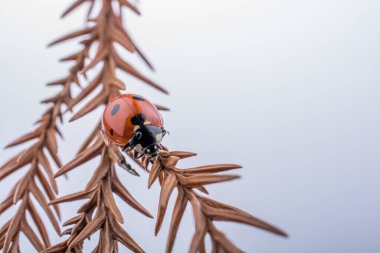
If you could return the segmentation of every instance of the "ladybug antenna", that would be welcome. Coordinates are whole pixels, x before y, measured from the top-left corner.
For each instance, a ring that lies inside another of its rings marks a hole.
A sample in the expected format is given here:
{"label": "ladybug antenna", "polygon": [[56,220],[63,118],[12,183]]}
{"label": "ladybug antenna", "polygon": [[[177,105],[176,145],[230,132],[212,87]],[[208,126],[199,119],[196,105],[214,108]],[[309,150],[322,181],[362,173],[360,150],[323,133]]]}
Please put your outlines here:
{"label": "ladybug antenna", "polygon": [[165,136],[167,133],[169,136],[170,132],[163,128],[161,128],[163,135],[161,136]]}

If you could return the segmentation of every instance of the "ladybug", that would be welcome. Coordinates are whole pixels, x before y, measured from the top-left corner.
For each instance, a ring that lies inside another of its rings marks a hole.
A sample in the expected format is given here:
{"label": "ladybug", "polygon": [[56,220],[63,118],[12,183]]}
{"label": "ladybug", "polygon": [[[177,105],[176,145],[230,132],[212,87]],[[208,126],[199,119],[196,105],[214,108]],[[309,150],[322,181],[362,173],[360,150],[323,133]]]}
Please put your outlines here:
{"label": "ladybug", "polygon": [[150,101],[139,95],[133,94],[123,94],[113,99],[105,108],[102,119],[102,132],[107,140],[121,147],[123,151],[128,150],[134,150],[134,157],[139,158],[145,155],[156,156],[158,151],[161,147],[161,141],[167,132],[163,127],[163,119],[155,106]]}

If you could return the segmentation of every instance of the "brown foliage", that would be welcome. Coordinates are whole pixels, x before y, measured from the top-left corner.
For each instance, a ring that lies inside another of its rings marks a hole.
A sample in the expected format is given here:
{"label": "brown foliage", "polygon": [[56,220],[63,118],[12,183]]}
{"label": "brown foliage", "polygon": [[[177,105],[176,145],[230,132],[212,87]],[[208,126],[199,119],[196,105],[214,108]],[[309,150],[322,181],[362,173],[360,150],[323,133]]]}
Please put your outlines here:
{"label": "brown foliage", "polygon": [[242,168],[235,164],[219,164],[196,167],[184,169],[178,169],[177,164],[180,160],[196,155],[195,153],[179,151],[168,151],[165,147],[165,150],[161,150],[156,158],[146,158],[142,161],[146,170],[150,170],[148,185],[149,188],[158,177],[161,188],[155,231],[156,236],[160,229],[166,212],[169,199],[174,189],[177,188],[177,198],[173,210],[166,250],[167,253],[171,252],[173,247],[177,232],[186,207],[189,202],[192,207],[195,221],[195,232],[190,247],[189,252],[205,252],[205,245],[204,241],[207,233],[209,234],[212,242],[212,252],[243,252],[227,239],[223,233],[217,230],[213,222],[216,221],[231,221],[246,224],[257,227],[282,236],[286,236],[285,232],[237,208],[213,200],[202,195],[198,191],[208,194],[205,185],[227,181],[239,178],[237,175],[221,175],[216,173]]}
{"label": "brown foliage", "polygon": [[[59,209],[57,205],[52,206],[56,213],[55,216],[47,202],[54,200],[58,190],[56,182],[54,178],[53,166],[48,160],[49,155],[57,167],[63,166],[57,153],[58,149],[56,135],[63,137],[57,125],[58,120],[62,121],[62,107],[69,104],[72,100],[70,92],[70,88],[73,83],[79,85],[78,76],[79,71],[83,66],[88,49],[85,45],[77,55],[76,61],[65,78],[51,82],[47,85],[59,85],[63,87],[60,92],[50,98],[44,100],[41,102],[50,104],[47,110],[37,122],[38,126],[35,130],[20,137],[6,146],[7,148],[27,143],[27,142],[34,141],[30,146],[6,162],[0,169],[0,180],[2,180],[14,172],[25,167],[28,168],[25,174],[17,181],[5,200],[0,205],[0,214],[1,214],[19,202],[21,202],[13,216],[2,227],[0,231],[0,249],[4,252],[19,252],[19,236],[20,232],[24,233],[28,239],[38,251],[50,246],[50,242],[46,228],[42,221],[40,214],[36,211],[34,202],[31,197],[32,195],[45,211],[50,221],[57,233],[61,233],[57,220],[60,216]],[[30,222],[35,223],[38,232],[34,231],[30,226]],[[29,222],[26,218],[27,211],[33,219]],[[39,184],[43,186],[41,190]]]}
{"label": "brown foliage", "polygon": [[[121,213],[116,203],[113,194],[117,194],[124,201],[135,209],[148,217],[152,218],[151,214],[137,202],[123,185],[116,174],[115,165],[115,161],[111,157],[120,157],[119,151],[112,146],[107,146],[104,144],[101,136],[96,136],[95,144],[80,153],[74,161],[79,160],[86,162],[92,159],[94,153],[101,156],[101,160],[92,177],[83,191],[65,196],[52,201],[50,204],[54,204],[84,199],[88,199],[78,211],[78,215],[66,222],[64,226],[74,225],[62,233],[70,235],[70,237],[62,243],[52,246],[43,252],[82,252],[83,241],[97,231],[100,230],[100,238],[97,246],[93,252],[117,252],[117,243],[119,242],[135,252],[144,252],[122,227],[119,223],[125,223]],[[69,163],[60,169],[65,171],[73,163]]]}
{"label": "brown foliage", "polygon": [[[92,159],[99,156],[101,160],[92,177],[83,191],[59,198],[49,204],[54,204],[83,199],[88,200],[78,211],[78,215],[64,224],[65,226],[74,225],[62,233],[70,235],[68,239],[63,242],[48,248],[43,252],[83,252],[83,241],[97,231],[100,231],[100,238],[94,252],[117,252],[119,242],[135,252],[144,252],[124,229],[120,224],[125,222],[115,202],[113,194],[117,195],[128,204],[146,216],[153,218],[151,214],[134,199],[118,178],[115,168],[115,164],[125,167],[125,161],[118,148],[112,145],[107,146],[103,141],[103,137],[99,134],[100,130],[100,123],[94,130],[80,148],[80,152],[72,161],[61,167],[55,175],[57,177],[65,174]],[[70,110],[93,92],[97,87],[101,86],[101,91],[71,117],[70,122],[79,119],[110,100],[126,88],[123,82],[116,77],[117,68],[163,92],[167,94],[166,90],[141,74],[122,58],[115,49],[115,44],[118,44],[131,53],[136,53],[151,67],[149,63],[127,33],[122,24],[120,15],[116,14],[111,4],[111,0],[104,0],[102,7],[97,17],[91,19],[93,26],[67,35],[51,43],[56,44],[78,36],[87,36],[83,42],[91,44],[97,43],[95,56],[80,71],[84,75],[98,64],[102,66],[99,72],[68,105],[67,110]],[[136,8],[127,1],[118,1],[120,7],[125,6],[138,13]],[[82,1],[78,1],[73,6],[78,7]],[[168,110],[163,105],[159,109]],[[70,56],[63,59],[74,59]],[[74,8],[69,7],[70,11]]]}
{"label": "brown foliage", "polygon": [[[77,156],[70,162],[62,166],[57,153],[56,133],[60,135],[56,122],[57,117],[62,119],[62,114],[73,109],[100,87],[100,91],[86,104],[74,113],[70,121],[76,120],[104,105],[127,87],[116,75],[116,70],[120,70],[136,78],[162,92],[167,93],[165,89],[140,73],[120,56],[115,47],[116,44],[129,52],[138,54],[150,69],[154,69],[123,27],[121,12],[115,11],[125,7],[139,15],[139,10],[127,0],[99,0],[101,7],[99,12],[92,18],[92,11],[96,0],[77,0],[63,13],[64,17],[83,4],[89,4],[87,26],[53,41],[50,45],[54,45],[74,39],[79,39],[83,50],[65,57],[61,61],[75,61],[68,76],[48,84],[62,86],[62,90],[57,95],[42,101],[52,105],[39,121],[39,127],[34,131],[17,139],[8,146],[14,146],[33,139],[38,140],[23,152],[9,160],[0,170],[0,179],[29,164],[31,167],[10,193],[8,198],[0,204],[0,214],[17,202],[21,201],[16,214],[0,230],[0,245],[4,252],[19,252],[19,233],[23,232],[38,251],[49,252],[89,252],[83,248],[83,242],[96,232],[100,232],[99,240],[93,252],[118,252],[118,242],[135,252],[144,252],[122,226],[124,219],[114,199],[114,194],[118,195],[122,200],[146,216],[153,218],[151,214],[134,199],[118,178],[115,164],[126,168],[125,161],[117,146],[107,145],[103,142],[103,137],[99,134],[100,124],[97,125],[79,149]],[[142,168],[149,172],[148,188],[158,179],[161,186],[161,192],[158,207],[155,235],[159,232],[167,209],[168,202],[173,191],[177,189],[177,197],[173,211],[166,251],[171,253],[182,216],[189,202],[193,210],[196,231],[190,246],[189,252],[205,252],[205,235],[209,234],[212,241],[213,252],[242,252],[215,227],[214,221],[229,221],[247,224],[284,236],[284,232],[236,208],[205,197],[208,192],[205,185],[236,179],[238,175],[226,175],[217,173],[240,168],[240,165],[228,164],[209,165],[185,169],[177,169],[177,163],[182,159],[196,155],[190,152],[168,151],[165,147],[156,158],[144,157],[136,161]],[[54,179],[78,167],[98,156],[100,160],[90,180],[82,191],[58,198],[54,198],[58,190]],[[50,206],[54,207],[59,218],[58,204],[77,200],[86,200],[79,210],[77,215],[62,224],[71,227],[60,233],[58,224]],[[51,247],[46,229],[29,196],[33,195],[45,211],[56,231],[62,235],[68,235],[67,239]],[[80,87],[78,75],[86,77],[87,72],[92,71],[97,65],[100,69],[74,99],[70,94],[70,87],[74,82]],[[40,235],[33,231],[25,217],[26,210],[30,213]],[[47,156],[51,156],[59,168],[58,172],[54,175]],[[157,105],[160,110],[168,110],[165,106]],[[38,187],[37,180],[41,183],[44,193]],[[92,56],[89,51],[94,48],[96,53]],[[61,110],[62,105],[66,105],[65,111]]]}
{"label": "brown foliage", "polygon": [[[87,22],[96,24],[66,35],[54,41],[50,45],[58,44],[71,39],[87,37],[80,42],[82,49],[78,52],[63,58],[62,61],[75,61],[66,77],[50,82],[47,86],[60,86],[62,90],[55,95],[42,101],[42,103],[52,104],[37,122],[38,126],[35,130],[10,143],[7,147],[19,145],[34,140],[35,142],[26,149],[6,162],[0,169],[0,176],[1,180],[16,171],[29,165],[29,169],[10,192],[8,196],[0,205],[0,215],[18,202],[22,202],[11,219],[2,226],[0,232],[0,248],[5,252],[19,251],[19,235],[22,231],[38,251],[50,246],[50,242],[45,225],[43,224],[39,213],[35,210],[33,202],[29,195],[33,196],[45,211],[53,226],[59,235],[60,231],[56,217],[60,217],[58,206],[54,204],[55,216],[48,205],[48,201],[54,201],[58,191],[53,170],[48,158],[50,156],[58,168],[63,167],[57,153],[56,134],[62,136],[57,124],[57,118],[61,121],[63,113],[73,109],[81,100],[87,96],[98,86],[102,84],[103,88],[99,95],[75,114],[71,120],[81,117],[118,94],[119,89],[125,89],[124,85],[115,75],[115,70],[119,68],[157,88],[162,91],[166,92],[163,88],[146,78],[118,56],[114,47],[114,41],[132,52],[137,52],[147,64],[151,66],[126,33],[121,21],[121,17],[116,15],[111,7],[112,0],[103,1],[102,9],[97,17]],[[97,77],[73,100],[70,89],[73,83],[80,87],[79,74],[85,75],[87,71],[101,61],[105,64]],[[32,220],[36,225],[40,234],[40,239],[30,227],[26,218],[27,211],[31,214]],[[86,149],[95,138],[99,130],[98,126],[79,151]],[[64,16],[83,3],[89,2],[92,7],[95,1],[76,1],[64,14]],[[90,59],[89,50],[98,42],[97,55],[86,65],[86,60]],[[126,6],[136,12],[134,7],[126,1],[119,1],[121,6]],[[126,192],[119,189],[133,205],[138,206]],[[113,26],[113,34],[107,31],[106,26]],[[39,189],[38,181],[42,186],[43,190]],[[66,106],[66,111],[62,110],[62,106]],[[92,14],[90,9],[88,15]]]}

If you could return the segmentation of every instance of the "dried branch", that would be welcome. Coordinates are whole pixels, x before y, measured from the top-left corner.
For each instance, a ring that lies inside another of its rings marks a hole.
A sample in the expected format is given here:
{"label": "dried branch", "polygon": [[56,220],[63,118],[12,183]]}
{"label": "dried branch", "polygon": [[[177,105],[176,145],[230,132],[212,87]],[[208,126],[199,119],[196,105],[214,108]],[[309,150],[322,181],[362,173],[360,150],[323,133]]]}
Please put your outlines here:
{"label": "dried branch", "polygon": [[[120,56],[115,47],[117,45],[131,53],[136,53],[153,70],[151,65],[132,40],[123,25],[120,14],[113,9],[121,9],[125,7],[138,14],[137,8],[127,0],[102,0],[100,10],[95,17],[91,17],[95,0],[77,0],[63,13],[64,17],[83,4],[89,3],[87,26],[53,41],[50,45],[55,45],[74,39],[80,39],[83,48],[80,52],[63,57],[61,61],[76,61],[67,77],[50,83],[47,85],[63,85],[62,91],[55,96],[44,100],[43,103],[52,103],[51,107],[39,122],[39,128],[15,141],[8,146],[17,145],[33,139],[38,141],[27,149],[7,162],[0,170],[0,179],[30,163],[31,168],[12,190],[7,198],[0,206],[0,214],[14,203],[21,201],[16,214],[0,230],[0,245],[4,252],[19,252],[19,233],[23,232],[38,251],[49,252],[84,252],[83,242],[96,232],[100,232],[99,240],[93,252],[118,252],[118,244],[121,243],[134,252],[144,252],[121,225],[125,221],[114,199],[114,194],[138,211],[152,219],[151,214],[134,199],[118,178],[115,163],[125,167],[123,156],[115,145],[106,146],[99,132],[99,123],[81,147],[78,154],[72,161],[62,167],[57,152],[56,134],[60,134],[56,122],[57,117],[62,119],[62,114],[73,109],[99,87],[101,91],[73,115],[70,121],[76,120],[104,105],[126,88],[124,84],[116,75],[116,71],[120,70],[162,92],[167,93],[165,89],[140,73]],[[236,179],[237,175],[221,175],[215,173],[240,168],[240,166],[227,164],[196,167],[184,170],[176,167],[177,161],[196,154],[187,152],[161,150],[158,156],[154,158],[144,157],[136,162],[149,172],[148,188],[158,177],[161,187],[161,191],[155,233],[159,232],[165,215],[169,199],[174,189],[178,192],[175,206],[173,210],[169,236],[166,251],[171,253],[179,225],[188,202],[192,207],[194,215],[196,232],[193,237],[189,252],[205,252],[205,235],[210,234],[214,252],[242,252],[214,226],[214,221],[232,221],[251,225],[284,236],[284,232],[238,209],[205,197],[198,192],[208,193],[205,185]],[[51,246],[44,226],[33,204],[28,198],[31,193],[45,211],[55,229],[59,233],[59,227],[54,215],[48,205],[52,205],[58,214],[57,204],[65,202],[85,199],[86,201],[78,211],[78,215],[65,222],[63,226],[72,226],[60,234],[70,236],[61,243]],[[100,157],[100,161],[92,177],[83,191],[55,199],[57,189],[54,178],[79,167],[95,157]],[[100,70],[88,83],[75,98],[71,98],[70,91],[71,84],[75,83],[79,86],[78,73],[86,76],[89,71],[93,71],[96,66],[100,66]],[[30,213],[41,237],[42,241],[32,229],[25,217],[26,209]],[[60,169],[54,176],[47,158],[48,153]],[[36,181],[40,182],[43,187],[45,194],[38,188]],[[61,112],[62,105],[66,105],[66,110]],[[156,106],[160,109],[167,110],[165,106]],[[43,168],[49,179],[44,178]],[[90,57],[93,47],[96,53]]]}
{"label": "dried branch", "polygon": [[[59,119],[62,123],[62,107],[71,103],[72,99],[70,89],[73,83],[79,85],[78,73],[83,68],[91,43],[83,43],[83,49],[72,58],[75,62],[69,71],[68,75],[64,78],[48,83],[48,86],[57,85],[62,87],[60,91],[55,95],[42,101],[44,103],[49,103],[50,105],[43,115],[37,122],[37,128],[31,132],[26,134],[15,140],[6,146],[7,148],[23,144],[27,142],[34,141],[29,147],[6,162],[0,169],[0,180],[2,180],[12,173],[25,167],[29,167],[27,171],[19,180],[10,192],[8,196],[0,205],[0,215],[4,212],[19,202],[21,203],[16,212],[10,219],[1,229],[0,238],[0,248],[5,252],[13,252],[19,249],[19,236],[20,232],[24,233],[28,239],[38,251],[50,246],[50,242],[46,228],[42,221],[40,215],[36,210],[30,195],[34,196],[44,210],[55,230],[59,235],[60,229],[56,217],[60,218],[59,210],[57,205],[52,206],[56,213],[55,216],[47,203],[54,200],[58,190],[53,170],[48,158],[50,156],[57,167],[61,167],[62,164],[57,153],[58,149],[56,135],[62,136],[57,124]],[[37,227],[39,235],[30,227],[30,222],[33,222]],[[26,212],[30,213],[32,221],[26,220]],[[39,188],[39,184],[42,185],[43,190]]]}
{"label": "dried branch", "polygon": [[[205,252],[205,246],[204,241],[206,233],[210,234],[213,245],[213,252],[241,252],[215,227],[213,222],[217,220],[232,221],[248,224],[284,236],[284,232],[238,209],[207,198],[194,191],[194,189],[207,193],[206,185],[231,180],[239,177],[234,175],[220,175],[214,173],[240,168],[238,165],[215,165],[198,167],[185,170],[181,170],[175,167],[179,160],[196,154],[186,152],[175,152],[161,151],[159,155],[152,160],[146,156],[138,163],[150,173],[148,187],[158,178],[162,187],[160,197],[155,234],[159,232],[171,194],[176,187],[178,194],[172,217],[170,232],[166,251],[171,252],[181,219],[188,201],[192,206],[196,223],[196,231],[190,247],[190,252]],[[43,252],[82,252],[83,241],[96,231],[100,231],[100,238],[94,252],[117,252],[117,242],[122,243],[134,252],[144,252],[118,223],[123,223],[123,218],[113,198],[113,193],[117,194],[126,202],[148,216],[152,216],[134,200],[120,182],[116,175],[114,163],[120,163],[122,157],[117,147],[111,145],[107,148],[95,130],[81,147],[81,151],[73,161],[64,166],[57,172],[56,176],[62,175],[97,156],[101,156],[101,161],[92,178],[83,191],[78,193],[67,196],[50,203],[57,203],[85,198],[89,200],[79,209],[79,215],[68,221],[65,225],[74,225],[64,233],[71,235],[66,241],[49,248]],[[97,52],[90,63],[81,70],[85,73],[101,62],[103,66],[100,72],[68,107],[70,109],[91,93],[96,87],[101,86],[103,90],[74,115],[71,120],[79,119],[101,105],[106,104],[112,98],[119,94],[119,90],[125,89],[124,83],[116,77],[115,70],[119,69],[166,93],[164,89],[139,73],[119,56],[112,44],[117,43],[132,53],[136,52],[141,54],[126,32],[122,25],[121,18],[113,11],[110,0],[104,0],[99,16],[94,19],[95,24],[91,30],[82,30],[63,37],[64,40],[85,32],[91,32],[92,36],[90,40],[98,40]],[[122,6],[132,6],[126,1],[117,1]],[[76,7],[80,5],[82,1],[77,1]]]}
{"label": "dried branch", "polygon": [[[124,222],[121,212],[117,206],[113,194],[115,193],[124,201],[135,209],[148,217],[152,218],[151,214],[137,202],[123,185],[117,175],[115,168],[115,161],[110,157],[117,157],[120,155],[117,149],[103,145],[98,145],[98,143],[103,143],[102,137],[97,135],[95,143],[91,147],[98,146],[97,151],[101,157],[101,161],[87,185],[83,191],[63,197],[49,203],[54,204],[73,201],[75,200],[88,199],[78,211],[79,214],[65,223],[65,226],[73,225],[73,227],[63,232],[63,234],[67,234],[71,236],[62,243],[58,244],[47,249],[43,252],[82,252],[83,241],[97,231],[100,230],[100,238],[98,244],[93,252],[117,252],[117,242],[121,243],[130,249],[135,252],[144,252],[119,223]],[[75,158],[85,159],[86,162],[92,159],[91,153],[85,150]],[[61,168],[65,170],[69,164]]]}
{"label": "dried branch", "polygon": [[[0,248],[5,252],[12,252],[19,249],[19,233],[23,232],[32,243],[38,251],[50,246],[50,242],[46,228],[29,195],[33,195],[45,211],[53,226],[59,235],[60,231],[56,217],[61,218],[57,204],[52,207],[56,210],[56,215],[53,214],[47,203],[54,200],[58,190],[54,176],[53,170],[48,158],[49,155],[56,164],[57,168],[63,166],[57,154],[57,146],[56,135],[63,137],[57,125],[57,120],[62,121],[62,107],[73,104],[70,89],[73,83],[80,87],[78,75],[83,68],[89,55],[89,51],[94,42],[93,40],[81,40],[82,49],[78,52],[62,59],[62,61],[75,61],[66,77],[51,82],[46,85],[51,86],[62,86],[61,91],[55,95],[42,101],[51,105],[37,122],[38,126],[35,130],[19,138],[7,145],[7,148],[22,144],[34,140],[35,142],[31,146],[8,161],[0,169],[0,178],[1,180],[16,171],[29,165],[29,169],[25,175],[18,181],[7,197],[0,205],[0,215],[4,212],[20,201],[22,202],[17,211],[1,229],[0,238]],[[66,36],[54,42],[54,44],[76,37],[86,35],[92,32],[91,28],[87,28],[77,32]],[[41,240],[30,227],[26,218],[26,210],[32,215],[32,221],[35,223],[40,234]],[[43,191],[38,188],[37,180],[42,185]]]}
{"label": "dried branch", "polygon": [[[99,135],[100,130],[99,123],[80,148],[80,152],[73,160],[62,167],[55,175],[57,177],[63,175],[96,157],[100,157],[100,162],[92,177],[83,191],[65,196],[49,203],[54,204],[83,199],[88,200],[78,211],[78,215],[68,221],[63,225],[72,227],[62,232],[70,237],[63,242],[48,248],[43,252],[83,252],[83,241],[91,236],[94,232],[100,231],[100,238],[94,252],[117,252],[119,242],[135,252],[144,252],[124,229],[120,224],[125,221],[114,199],[114,193],[132,207],[148,217],[152,218],[151,214],[135,200],[121,182],[116,173],[115,164],[123,165],[123,157],[118,148],[112,145],[107,146],[103,141],[103,137]],[[52,42],[51,46],[79,36],[87,36],[83,43],[97,44],[94,57],[81,68],[82,75],[92,70],[99,64],[101,68],[94,78],[88,81],[88,85],[74,98],[68,103],[67,111],[72,109],[85,98],[91,95],[96,88],[101,87],[101,91],[73,115],[70,121],[76,120],[86,115],[109,101],[127,87],[116,75],[117,69],[137,78],[162,92],[167,93],[165,89],[141,74],[121,57],[116,50],[115,45],[117,44],[131,53],[137,53],[150,68],[151,65],[142,54],[130,37],[123,26],[120,15],[115,12],[112,6],[112,0],[103,0],[101,8],[97,16],[88,20],[92,26],[69,34]],[[127,1],[116,1],[120,7],[127,7],[133,11],[138,12],[136,8]],[[74,3],[64,15],[81,5],[84,1],[79,0]],[[71,60],[76,56],[67,56],[63,60]],[[163,105],[161,109],[168,110]],[[87,1],[92,3],[95,1]]]}
{"label": "dried branch", "polygon": [[166,249],[167,253],[172,252],[176,236],[180,223],[188,202],[192,205],[195,223],[195,232],[188,252],[205,252],[205,245],[204,241],[207,233],[209,234],[212,242],[212,252],[243,252],[234,245],[223,233],[216,229],[213,221],[228,221],[246,224],[263,229],[281,236],[286,236],[285,232],[237,208],[215,201],[200,194],[195,190],[208,194],[205,185],[236,179],[240,177],[236,175],[221,175],[216,173],[242,168],[235,164],[219,164],[196,167],[184,169],[179,169],[176,164],[182,159],[197,155],[195,153],[179,151],[169,151],[165,148],[161,150],[158,156],[152,159],[147,157],[143,158],[141,162],[144,166],[146,170],[150,171],[148,183],[148,189],[158,178],[161,186],[161,190],[158,208],[157,219],[155,230],[155,234],[157,235],[161,227],[166,212],[169,199],[174,189],[177,188],[177,198],[174,207],[170,227]]}

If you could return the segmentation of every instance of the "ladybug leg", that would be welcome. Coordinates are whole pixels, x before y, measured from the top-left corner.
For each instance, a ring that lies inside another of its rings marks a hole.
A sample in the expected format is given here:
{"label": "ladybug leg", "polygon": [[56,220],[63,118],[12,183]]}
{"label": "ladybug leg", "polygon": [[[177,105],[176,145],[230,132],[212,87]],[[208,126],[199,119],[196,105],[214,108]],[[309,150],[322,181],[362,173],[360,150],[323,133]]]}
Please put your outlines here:
{"label": "ladybug leg", "polygon": [[122,151],[133,149],[136,144],[137,144],[139,139],[140,139],[142,135],[141,132],[136,132],[131,139],[122,149]]}
{"label": "ladybug leg", "polygon": [[131,148],[130,143],[127,143],[122,149],[123,152]]}
{"label": "ladybug leg", "polygon": [[145,149],[141,152],[137,152],[139,151],[134,150],[134,158],[137,159],[138,159],[144,156],[145,155],[146,155]]}
{"label": "ladybug leg", "polygon": [[135,150],[133,154],[134,158],[134,159],[138,159],[143,155],[141,154],[140,154],[136,151]]}

